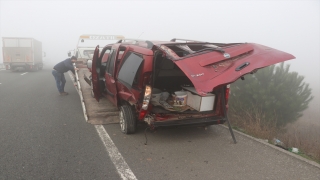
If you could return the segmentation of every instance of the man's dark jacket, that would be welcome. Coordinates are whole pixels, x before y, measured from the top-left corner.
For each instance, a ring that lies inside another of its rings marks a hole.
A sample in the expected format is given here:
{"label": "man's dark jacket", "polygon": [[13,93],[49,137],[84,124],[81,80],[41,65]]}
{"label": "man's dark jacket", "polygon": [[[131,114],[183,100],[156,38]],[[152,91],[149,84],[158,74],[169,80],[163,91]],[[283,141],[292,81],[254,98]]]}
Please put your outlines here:
{"label": "man's dark jacket", "polygon": [[70,70],[70,72],[71,70],[74,75],[75,73],[75,71],[72,63],[71,58],[69,58],[65,60],[60,62],[53,67],[53,69],[54,69],[59,72],[62,73],[64,73]]}

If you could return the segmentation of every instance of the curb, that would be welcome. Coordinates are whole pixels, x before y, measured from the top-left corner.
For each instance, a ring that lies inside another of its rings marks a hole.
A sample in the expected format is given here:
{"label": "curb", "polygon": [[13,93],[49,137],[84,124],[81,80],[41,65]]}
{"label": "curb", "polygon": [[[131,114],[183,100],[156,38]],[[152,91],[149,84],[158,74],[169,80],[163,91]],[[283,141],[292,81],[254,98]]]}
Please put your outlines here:
{"label": "curb", "polygon": [[[317,163],[313,161],[307,159],[295,154],[285,150],[277,147],[266,142],[262,140],[251,136],[241,132],[234,129],[233,130],[233,131],[240,135],[241,135],[248,138],[256,141],[260,143],[270,147],[274,149],[284,153],[290,156],[294,157],[299,160],[314,166],[320,169],[320,164]],[[229,128],[223,125],[219,125],[219,126],[229,130]]]}
{"label": "curb", "polygon": [[[78,93],[80,98],[81,104],[83,111],[84,117],[87,123],[88,121],[88,117],[86,109],[84,102],[84,100],[82,94],[81,88],[78,75],[77,71],[74,73],[76,73],[77,83],[78,89],[76,86],[75,88]],[[68,72],[70,77],[73,82],[74,80],[74,79],[71,73],[72,72]]]}

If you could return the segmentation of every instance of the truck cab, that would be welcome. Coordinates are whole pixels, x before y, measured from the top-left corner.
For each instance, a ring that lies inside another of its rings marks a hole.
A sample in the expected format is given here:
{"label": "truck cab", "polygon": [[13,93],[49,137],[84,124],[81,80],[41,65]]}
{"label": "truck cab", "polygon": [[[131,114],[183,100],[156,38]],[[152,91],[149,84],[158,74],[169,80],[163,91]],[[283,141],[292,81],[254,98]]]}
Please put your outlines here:
{"label": "truck cab", "polygon": [[[68,53],[68,57],[74,56],[78,58],[77,59],[76,66],[79,68],[86,67],[87,61],[93,57],[91,56],[94,52],[96,45],[101,44],[108,44],[113,43],[119,40],[124,39],[124,36],[120,35],[103,35],[89,34],[85,34],[80,36],[79,37],[76,47],[74,48],[76,49],[69,50]],[[99,49],[102,50],[102,49],[103,48]]]}

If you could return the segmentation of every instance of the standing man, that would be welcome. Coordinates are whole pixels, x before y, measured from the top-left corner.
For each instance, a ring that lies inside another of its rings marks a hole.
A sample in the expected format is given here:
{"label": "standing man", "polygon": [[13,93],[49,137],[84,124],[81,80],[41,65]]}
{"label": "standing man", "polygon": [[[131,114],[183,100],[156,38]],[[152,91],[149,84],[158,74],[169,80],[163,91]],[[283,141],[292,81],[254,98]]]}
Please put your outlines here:
{"label": "standing man", "polygon": [[72,65],[77,61],[77,58],[74,56],[72,56],[72,57],[60,62],[53,67],[52,73],[55,79],[56,83],[56,85],[61,96],[68,95],[68,93],[64,91],[64,89],[66,81],[64,74],[66,72],[70,70],[74,74],[75,74],[75,70],[78,70],[78,68],[76,68]]}

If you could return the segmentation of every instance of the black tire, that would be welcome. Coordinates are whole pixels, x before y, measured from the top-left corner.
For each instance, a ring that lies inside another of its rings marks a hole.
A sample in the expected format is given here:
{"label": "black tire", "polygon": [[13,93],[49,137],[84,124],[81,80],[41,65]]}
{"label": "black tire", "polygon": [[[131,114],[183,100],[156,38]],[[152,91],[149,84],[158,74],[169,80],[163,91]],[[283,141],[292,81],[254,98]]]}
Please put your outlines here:
{"label": "black tire", "polygon": [[136,119],[132,108],[128,105],[124,105],[120,107],[119,115],[120,121],[120,128],[122,133],[127,134],[131,134],[135,133],[137,125]]}

